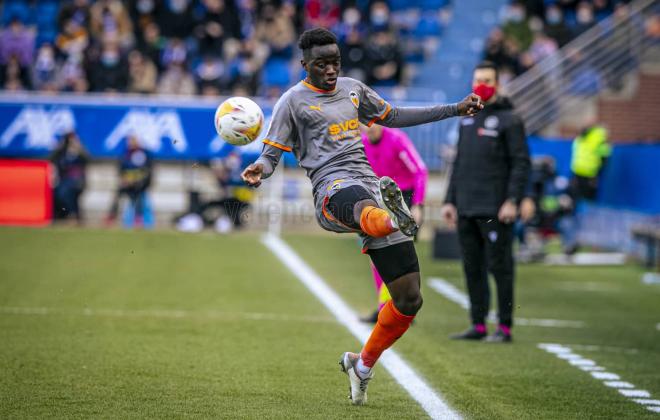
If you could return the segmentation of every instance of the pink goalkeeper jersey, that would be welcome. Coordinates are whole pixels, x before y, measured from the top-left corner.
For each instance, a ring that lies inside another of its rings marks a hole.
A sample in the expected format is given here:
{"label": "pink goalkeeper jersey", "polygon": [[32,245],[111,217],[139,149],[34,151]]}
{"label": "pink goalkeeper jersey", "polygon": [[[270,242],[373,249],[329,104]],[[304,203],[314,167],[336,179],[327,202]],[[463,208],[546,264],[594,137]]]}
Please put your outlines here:
{"label": "pink goalkeeper jersey", "polygon": [[366,156],[374,171],[378,177],[389,176],[398,184],[401,190],[413,190],[412,205],[424,204],[425,192],[428,172],[426,167],[411,141],[405,133],[398,129],[383,127],[382,138],[377,144],[370,143],[364,133],[362,137]]}

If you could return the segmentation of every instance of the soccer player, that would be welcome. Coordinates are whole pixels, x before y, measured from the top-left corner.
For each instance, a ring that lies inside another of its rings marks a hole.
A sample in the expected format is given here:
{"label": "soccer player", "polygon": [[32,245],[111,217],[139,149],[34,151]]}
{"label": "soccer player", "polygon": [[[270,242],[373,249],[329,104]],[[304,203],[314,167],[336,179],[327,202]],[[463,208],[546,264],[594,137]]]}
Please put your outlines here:
{"label": "soccer player", "polygon": [[[394,180],[402,191],[404,201],[410,209],[416,223],[421,226],[428,173],[426,166],[418,153],[409,137],[402,130],[385,127],[374,123],[370,128],[361,124],[363,142],[366,156],[374,172],[378,177],[389,176]],[[382,308],[391,298],[389,292],[375,266],[371,264],[372,273],[378,298],[378,309],[368,316],[360,319],[365,322],[376,323],[378,319],[378,314]]]}
{"label": "soccer player", "polygon": [[349,378],[351,402],[358,405],[366,402],[368,381],[373,377],[372,369],[381,354],[405,333],[422,304],[419,266],[412,239],[418,228],[396,185],[388,176],[378,180],[366,159],[359,129],[360,122],[369,126],[375,123],[390,127],[402,127],[422,124],[460,115],[473,115],[483,108],[479,96],[471,94],[458,104],[408,108],[394,108],[364,84],[354,79],[339,76],[341,61],[336,35],[323,28],[315,28],[302,33],[298,44],[303,53],[302,65],[307,73],[307,77],[284,93],[275,106],[261,156],[243,171],[242,177],[247,184],[255,187],[272,174],[284,151],[292,151],[312,182],[317,221],[323,229],[340,233],[354,232],[362,236],[363,252],[368,254],[389,289],[392,299],[380,312],[378,321],[360,354],[347,352],[342,355],[340,365]]}

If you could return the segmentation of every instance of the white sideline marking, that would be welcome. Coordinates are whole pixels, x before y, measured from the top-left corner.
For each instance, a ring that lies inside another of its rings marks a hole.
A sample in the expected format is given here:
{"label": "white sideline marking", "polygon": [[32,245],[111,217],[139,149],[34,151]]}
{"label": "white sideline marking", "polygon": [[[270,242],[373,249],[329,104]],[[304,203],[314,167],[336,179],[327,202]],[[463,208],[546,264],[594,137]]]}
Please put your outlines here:
{"label": "white sideline marking", "polygon": [[[645,406],[649,411],[660,412],[660,400],[656,400],[650,399],[651,396],[648,390],[634,389],[636,387],[632,383],[621,381],[619,375],[608,372],[602,372],[605,368],[598,366],[576,366],[585,371],[591,371],[590,373],[595,379],[602,380],[605,386],[616,389],[622,395],[629,398],[634,402]],[[573,352],[571,348],[566,345],[547,343],[539,343],[538,348],[553,354],[558,358],[566,360],[574,366],[576,361],[585,361],[589,360]],[[576,355],[577,358],[571,357]]]}
{"label": "white sideline marking", "polygon": [[617,388],[626,388],[631,389],[635,387],[633,384],[627,382],[621,381],[607,381],[603,383],[608,387]]}
{"label": "white sideline marking", "polygon": [[660,400],[644,399],[635,399],[634,401],[640,404],[647,405],[656,405],[660,406]]}
{"label": "white sideline marking", "polygon": [[0,307],[0,314],[23,315],[53,315],[76,316],[89,316],[108,317],[131,318],[141,317],[148,318],[162,318],[173,319],[194,318],[228,320],[238,319],[245,320],[255,320],[260,321],[264,320],[279,321],[334,323],[334,319],[329,317],[293,315],[270,313],[234,312],[206,311],[171,310],[154,309],[148,310],[95,309],[87,308],[80,310],[70,309],[39,307]]}
{"label": "white sideline marking", "polygon": [[618,391],[623,395],[628,397],[649,398],[650,398],[650,393],[648,392],[650,391],[633,389],[634,390],[626,389],[619,389]]}
{"label": "white sideline marking", "polygon": [[[452,302],[456,303],[464,309],[469,310],[470,304],[468,296],[461,291],[452,284],[441,278],[433,277],[428,280],[429,287]],[[547,319],[525,318],[520,318],[516,317],[514,321],[516,325],[521,326],[551,327],[562,328],[583,328],[586,324],[581,321]],[[495,312],[491,311],[488,316],[488,320],[492,322],[497,322],[497,317]]]}
{"label": "white sideline marking", "polygon": [[591,374],[595,379],[604,380],[619,380],[620,376],[613,373],[607,372],[592,372]]}
{"label": "white sideline marking", "polygon": [[[300,280],[335,317],[339,323],[346,327],[361,343],[365,343],[371,332],[370,328],[359,322],[358,316],[343,300],[335,291],[331,289],[319,275],[308,265],[283,241],[278,237],[267,234],[262,237],[262,243],[277,256],[286,267]],[[460,415],[449,407],[442,397],[431,388],[394,350],[390,349],[381,356],[380,363],[391,375],[421,406],[432,419],[461,419]]]}
{"label": "white sideline marking", "polygon": [[660,331],[660,323],[659,323],[657,324],[656,325],[656,330]]}

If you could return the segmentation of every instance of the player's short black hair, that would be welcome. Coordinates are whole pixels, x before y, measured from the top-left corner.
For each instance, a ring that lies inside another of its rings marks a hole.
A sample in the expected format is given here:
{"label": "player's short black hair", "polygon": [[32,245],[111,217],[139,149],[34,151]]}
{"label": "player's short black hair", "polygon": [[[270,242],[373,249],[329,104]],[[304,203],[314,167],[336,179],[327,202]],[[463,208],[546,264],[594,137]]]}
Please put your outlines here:
{"label": "player's short black hair", "polygon": [[310,49],[315,46],[320,46],[333,44],[337,44],[337,37],[330,31],[324,28],[318,28],[310,29],[303,32],[299,39],[298,46],[303,52]]}
{"label": "player's short black hair", "polygon": [[499,78],[499,71],[497,66],[494,62],[486,60],[479,62],[479,64],[475,67],[475,70],[482,69],[490,69],[494,70],[495,74],[495,80],[497,81]]}

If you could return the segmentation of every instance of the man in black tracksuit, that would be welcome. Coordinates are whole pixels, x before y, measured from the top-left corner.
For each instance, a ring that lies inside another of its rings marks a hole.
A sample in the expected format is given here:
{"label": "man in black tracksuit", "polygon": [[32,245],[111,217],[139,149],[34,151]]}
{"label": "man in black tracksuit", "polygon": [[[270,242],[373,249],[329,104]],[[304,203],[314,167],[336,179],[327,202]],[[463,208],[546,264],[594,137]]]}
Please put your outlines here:
{"label": "man in black tracksuit", "polygon": [[490,304],[490,295],[488,283],[488,271],[493,274],[497,287],[499,318],[499,329],[486,340],[493,342],[511,342],[513,302],[514,266],[512,249],[513,237],[513,226],[518,214],[518,206],[523,198],[530,171],[530,160],[523,122],[513,111],[513,106],[507,98],[497,95],[497,69],[492,63],[483,62],[474,70],[473,89],[484,101],[486,107],[474,117],[461,118],[457,153],[442,216],[451,227],[457,224],[463,259],[463,266],[470,299],[472,327],[451,338],[479,340],[487,336],[486,322]]}

